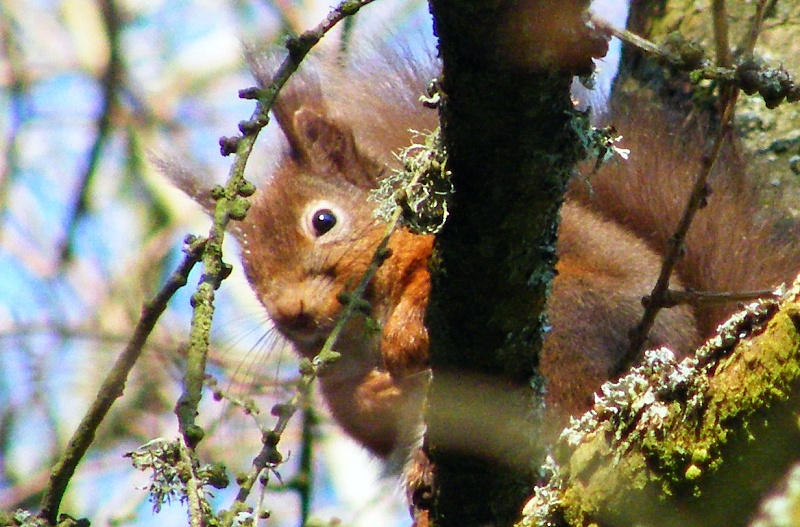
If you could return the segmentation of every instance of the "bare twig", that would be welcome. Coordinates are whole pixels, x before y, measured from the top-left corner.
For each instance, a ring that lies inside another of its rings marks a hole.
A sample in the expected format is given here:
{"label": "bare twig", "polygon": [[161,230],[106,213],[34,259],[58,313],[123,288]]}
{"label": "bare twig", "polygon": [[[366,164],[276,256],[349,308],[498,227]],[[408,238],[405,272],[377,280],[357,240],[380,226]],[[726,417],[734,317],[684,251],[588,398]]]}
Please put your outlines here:
{"label": "bare twig", "polygon": [[42,322],[40,323],[31,323],[15,324],[0,330],[0,341],[8,339],[13,339],[43,334],[48,335],[54,335],[62,339],[85,340],[108,344],[125,344],[129,339],[129,334],[115,333],[93,328],[89,328],[77,326],[72,326],[57,322]]}
{"label": "bare twig", "polygon": [[768,1],[769,0],[759,0],[756,5],[756,10],[753,16],[752,23],[749,31],[745,35],[738,48],[747,55],[752,55],[763,24],[764,15]]}
{"label": "bare twig", "polygon": [[717,65],[721,67],[730,67],[732,64],[732,54],[730,49],[728,31],[728,15],[725,0],[713,0],[712,5],[712,17],[714,29],[714,36],[717,60]]}
{"label": "bare twig", "polygon": [[77,466],[93,441],[97,429],[116,399],[121,397],[129,374],[140,355],[146,341],[157,321],[166,308],[168,302],[177,290],[186,284],[189,272],[200,259],[206,240],[197,239],[188,244],[184,260],[153,299],[143,306],[141,317],[127,345],[106,377],[96,397],[70,441],[64,454],[52,470],[49,484],[44,493],[40,515],[52,525],[56,525],[60,504],[67,486]]}
{"label": "bare twig", "polygon": [[617,28],[601,18],[597,17],[591,17],[592,24],[602,31],[607,33],[650,54],[669,59],[670,55],[658,45],[626,29]]}
{"label": "bare twig", "polygon": [[664,307],[672,307],[683,304],[694,305],[721,303],[741,302],[761,299],[772,296],[777,297],[775,291],[769,290],[742,291],[740,292],[719,292],[697,291],[689,290],[685,291],[677,290],[667,290],[664,294]]}
{"label": "bare twig", "polygon": [[674,234],[670,239],[669,248],[664,258],[659,276],[651,293],[643,301],[645,311],[639,324],[632,330],[630,346],[624,360],[619,364],[618,372],[625,371],[638,361],[642,349],[659,311],[666,306],[667,291],[672,273],[681,257],[685,238],[696,214],[706,201],[708,196],[708,178],[713,171],[719,158],[725,137],[728,132],[738,94],[738,89],[734,89],[725,107],[721,121],[720,130],[714,142],[712,152],[707,163],[705,163],[693,186],[688,202]]}
{"label": "bare twig", "polygon": [[307,525],[310,516],[311,506],[311,489],[313,485],[313,458],[315,435],[318,422],[318,418],[317,413],[311,404],[307,404],[303,410],[302,419],[302,429],[300,451],[299,450],[300,458],[298,464],[298,472],[289,484],[290,487],[295,489],[299,495],[301,512],[301,525]]}
{"label": "bare twig", "polygon": [[[720,94],[724,110],[721,118],[719,131],[713,145],[711,154],[694,183],[691,194],[683,215],[670,241],[670,247],[664,258],[661,271],[651,294],[643,300],[645,311],[640,322],[631,333],[631,341],[628,352],[618,368],[620,372],[627,370],[638,361],[641,350],[658,313],[663,308],[669,305],[669,296],[668,290],[670,278],[678,261],[680,260],[684,241],[696,213],[706,202],[709,194],[708,179],[718,161],[725,139],[729,133],[739,91],[737,86],[729,84],[722,86]],[[724,2],[715,0],[715,31],[717,43],[721,45],[723,38],[719,33],[723,34],[727,44],[727,21],[716,20],[724,11]],[[751,35],[757,35],[763,18],[763,0],[757,6],[751,25]],[[718,65],[726,69],[731,66],[729,53],[721,52],[718,48],[718,60],[730,62]],[[748,44],[754,46],[757,38],[751,38]],[[752,55],[753,47],[743,50]]]}

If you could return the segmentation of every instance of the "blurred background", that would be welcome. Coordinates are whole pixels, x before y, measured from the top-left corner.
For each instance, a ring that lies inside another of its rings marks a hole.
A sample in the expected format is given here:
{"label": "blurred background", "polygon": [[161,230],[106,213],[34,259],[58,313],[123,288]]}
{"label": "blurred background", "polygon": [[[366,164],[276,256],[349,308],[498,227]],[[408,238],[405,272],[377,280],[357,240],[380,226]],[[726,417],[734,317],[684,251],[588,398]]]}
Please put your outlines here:
{"label": "blurred background", "polygon": [[[313,27],[326,16],[332,2],[317,0],[0,0],[0,510],[37,509],[49,472],[96,393],[102,378],[129,338],[144,301],[152,297],[180,261],[182,240],[188,234],[206,235],[210,223],[193,203],[165,183],[148,161],[148,156],[191,157],[209,169],[208,178],[224,180],[231,160],[219,156],[218,137],[235,134],[237,123],[250,117],[255,105],[237,98],[237,90],[253,85],[243,61],[243,43],[279,47],[286,36]],[[123,455],[156,437],[175,438],[178,426],[172,411],[178,396],[190,315],[189,298],[200,274],[195,272],[158,324],[132,377],[71,483],[62,510],[100,526],[186,525],[185,505],[176,502],[155,515],[144,491],[149,476],[136,470]],[[241,277],[236,246],[229,246],[225,258],[236,270],[219,291],[210,372],[230,398],[255,396],[262,413],[254,419],[227,400],[216,401],[206,393],[199,422],[208,432],[200,451],[203,461],[222,461],[235,473],[248,469],[261,444],[256,418],[271,427],[270,407],[290,394],[288,387],[298,372],[293,355],[275,343],[264,315]],[[314,437],[311,514],[324,525],[340,520],[343,525],[406,525],[409,519],[396,481],[380,478],[380,465],[339,433],[322,410],[296,419],[281,442],[287,460],[260,499],[271,515],[268,525],[299,525],[301,501],[294,487],[304,421],[306,437]],[[432,40],[427,5],[421,1],[380,0],[322,41],[322,53],[342,53],[346,42],[381,42],[399,35],[416,40]],[[236,485],[216,492],[213,502],[217,509],[230,507]],[[257,174],[257,161],[248,168]]]}
{"label": "blurred background", "polygon": [[[50,470],[94,397],[106,372],[130,337],[144,303],[156,293],[182,258],[182,240],[189,234],[206,235],[210,223],[197,206],[163,180],[148,160],[153,156],[191,159],[205,170],[204,180],[224,181],[232,160],[219,155],[218,138],[237,134],[237,122],[250,118],[255,105],[237,98],[237,91],[253,84],[243,60],[244,45],[272,47],[278,54],[286,37],[318,25],[335,2],[329,0],[0,0],[0,511],[37,510]],[[174,503],[155,514],[145,491],[150,476],[135,469],[124,455],[155,438],[176,438],[178,423],[172,411],[179,395],[190,316],[189,298],[199,278],[199,266],[160,320],[132,376],[71,483],[62,510],[100,526],[187,525],[185,504]],[[298,366],[292,353],[280,345],[241,274],[236,246],[231,242],[224,255],[235,271],[218,292],[209,372],[226,396],[217,402],[207,390],[198,422],[208,432],[199,449],[203,462],[222,461],[233,475],[247,470],[261,446],[261,428],[274,426],[269,408],[290,397]],[[266,526],[300,526],[304,503],[316,525],[407,526],[410,520],[396,480],[381,477],[381,465],[335,429],[321,404],[295,419],[280,444],[286,461],[271,478],[266,492],[251,497],[272,514]],[[796,212],[800,197],[796,107],[765,113],[760,97],[743,99],[739,113],[753,162],[767,167],[769,187]],[[424,0],[379,0],[324,38],[317,51],[332,57],[398,40],[433,46],[430,18]],[[618,43],[612,43],[609,58],[599,65],[596,91],[589,93],[576,84],[574,95],[600,109],[617,70]],[[267,171],[276,137],[269,127],[247,169],[254,180]],[[593,8],[619,27],[626,25],[627,0],[595,0]],[[777,38],[786,24],[769,22],[762,39],[778,51],[797,41],[789,26],[786,39]],[[231,506],[236,489],[217,490],[212,501],[216,510]],[[261,413],[249,416],[232,401],[254,396]],[[795,3],[787,2],[771,18],[792,21]],[[300,470],[302,465],[311,442],[311,471]],[[788,68],[800,54],[780,53]],[[710,23],[703,22],[697,31],[708,41]],[[685,8],[687,21],[702,12]],[[311,478],[306,501],[299,491]],[[674,17],[682,10],[665,8]]]}

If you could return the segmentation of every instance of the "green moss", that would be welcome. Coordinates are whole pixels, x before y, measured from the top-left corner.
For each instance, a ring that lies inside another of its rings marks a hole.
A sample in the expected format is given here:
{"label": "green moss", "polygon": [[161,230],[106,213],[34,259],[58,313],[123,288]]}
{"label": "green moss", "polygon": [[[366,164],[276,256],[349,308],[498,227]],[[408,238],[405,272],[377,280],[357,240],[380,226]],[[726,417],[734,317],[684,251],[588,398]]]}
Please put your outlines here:
{"label": "green moss", "polygon": [[[535,496],[548,496],[547,500],[536,498],[526,506],[526,519],[521,525],[535,525],[534,518],[565,518],[568,525],[586,525],[598,517],[619,522],[651,518],[654,524],[675,522],[676,501],[694,518],[712,518],[709,524],[720,523],[709,503],[730,499],[730,484],[742,485],[736,503],[725,506],[727,516],[747,513],[764,490],[751,490],[755,480],[771,481],[765,473],[772,471],[777,478],[794,452],[798,434],[797,412],[800,407],[800,337],[798,331],[800,284],[796,284],[779,312],[774,302],[752,307],[727,323],[721,335],[699,350],[697,357],[675,364],[665,352],[649,352],[644,364],[616,383],[605,384],[594,409],[573,423],[564,433],[556,451],[560,466],[551,467],[551,482],[535,490]],[[753,449],[753,440],[770,445],[770,449]]]}
{"label": "green moss", "polygon": [[701,477],[703,473],[703,470],[695,464],[691,464],[686,470],[684,475],[686,479],[690,481],[695,480]]}

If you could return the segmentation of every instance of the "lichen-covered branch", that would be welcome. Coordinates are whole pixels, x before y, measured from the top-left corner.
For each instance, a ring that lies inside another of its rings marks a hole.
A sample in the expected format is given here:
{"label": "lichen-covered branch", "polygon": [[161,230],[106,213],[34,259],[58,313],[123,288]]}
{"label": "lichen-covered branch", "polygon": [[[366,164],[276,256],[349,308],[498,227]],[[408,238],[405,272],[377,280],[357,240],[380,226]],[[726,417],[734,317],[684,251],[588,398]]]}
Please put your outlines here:
{"label": "lichen-covered branch", "polygon": [[142,315],[135,328],[130,340],[105,379],[95,399],[68,444],[67,449],[52,470],[49,484],[44,493],[40,515],[51,525],[56,525],[61,502],[68,483],[74,473],[77,466],[93,441],[98,427],[105,417],[115,400],[122,396],[128,376],[139,357],[146,341],[157,321],[166,308],[168,302],[177,290],[185,285],[190,271],[200,259],[205,243],[203,239],[194,239],[188,243],[184,260],[157,295],[142,308]]}
{"label": "lichen-covered branch", "polygon": [[730,62],[730,57],[724,57],[728,62],[711,64],[702,45],[697,41],[688,39],[678,33],[672,33],[665,40],[664,44],[660,46],[630,31],[616,28],[600,19],[592,19],[592,23],[601,31],[614,36],[661,61],[689,74],[690,81],[695,84],[710,80],[732,87],[738,87],[748,95],[758,94],[763,98],[765,106],[769,109],[775,109],[783,103],[795,103],[800,101],[800,88],[791,72],[782,65],[774,68],[754,57],[755,35],[763,22],[763,1],[756,6],[756,11],[752,16],[750,29],[747,34],[751,36],[743,41],[747,47],[739,47],[736,64]]}
{"label": "lichen-covered branch", "polygon": [[[800,115],[795,104],[779,104],[783,101],[792,102],[800,101],[800,84],[796,78],[800,69],[800,40],[796,39],[800,26],[800,2],[775,1],[727,0],[731,40],[738,50],[754,49],[754,62],[745,61],[733,70],[720,71],[728,77],[747,77],[750,87],[742,86],[744,92],[761,94],[765,102],[757,97],[740,97],[737,106],[735,123],[753,177],[761,179],[771,202],[788,209],[796,215],[800,207],[800,189],[796,183],[800,167],[797,146],[800,142]],[[697,42],[699,48],[711,49],[713,40],[710,2],[697,2],[693,0],[667,0],[659,11],[649,17],[647,23],[632,28],[652,41],[662,42],[671,34],[679,32],[685,39]],[[676,75],[665,83],[667,89],[680,88],[683,80]],[[635,73],[646,77],[652,68],[642,63]],[[713,78],[713,68],[709,68],[696,78]],[[642,2],[633,8],[645,10],[652,3]],[[758,43],[754,45],[755,39],[754,31],[758,31]],[[746,53],[741,53],[740,58],[747,58]]]}
{"label": "lichen-covered branch", "polygon": [[244,178],[245,166],[259,133],[268,122],[268,113],[281,88],[313,46],[342,19],[355,13],[373,0],[346,0],[331,12],[326,19],[315,28],[287,42],[288,56],[273,79],[271,85],[265,88],[241,90],[240,97],[259,100],[251,119],[238,124],[242,136],[221,138],[220,143],[222,155],[236,154],[226,185],[215,189],[212,196],[216,202],[206,250],[203,256],[204,273],[192,298],[194,309],[190,334],[187,367],[184,379],[184,390],[176,406],[180,429],[188,445],[192,447],[203,438],[203,430],[195,424],[195,420],[204,382],[211,323],[214,311],[213,304],[214,292],[231,271],[230,266],[222,261],[221,245],[229,220],[243,220],[249,206],[246,198],[253,194],[256,188]]}
{"label": "lichen-covered branch", "polygon": [[755,303],[723,325],[718,335],[701,348],[695,356],[676,364],[668,350],[649,352],[643,364],[615,383],[605,384],[593,410],[571,424],[563,433],[550,464],[551,476],[549,482],[536,488],[520,526],[547,525],[622,525],[632,523],[660,526],[745,525],[763,496],[800,456],[796,447],[800,438],[796,417],[800,407],[800,277],[782,299]]}

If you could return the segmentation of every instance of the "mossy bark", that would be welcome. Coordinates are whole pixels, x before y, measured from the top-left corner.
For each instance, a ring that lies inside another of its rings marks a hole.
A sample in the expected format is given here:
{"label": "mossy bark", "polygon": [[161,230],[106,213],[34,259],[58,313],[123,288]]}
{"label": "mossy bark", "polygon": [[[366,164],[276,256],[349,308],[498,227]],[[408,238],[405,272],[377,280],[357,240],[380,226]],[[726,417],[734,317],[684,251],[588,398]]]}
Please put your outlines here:
{"label": "mossy bark", "polygon": [[[755,514],[764,495],[800,457],[800,429],[797,418],[800,407],[800,278],[777,307],[758,308],[728,324],[719,337],[699,350],[699,355],[673,368],[640,370],[630,374],[645,379],[648,389],[639,389],[631,404],[619,405],[603,401],[563,438],[557,450],[559,465],[548,486],[538,487],[535,498],[526,506],[525,527],[546,523],[575,526],[640,524],[666,526],[746,525]],[[621,380],[623,386],[635,385],[630,378]]]}
{"label": "mossy bark", "polygon": [[[587,1],[549,2],[434,0],[430,1],[443,64],[441,116],[455,190],[449,220],[437,238],[433,288],[429,317],[433,379],[429,401],[427,446],[436,465],[433,518],[436,525],[510,525],[518,516],[519,510],[532,485],[535,462],[531,444],[516,445],[517,453],[472,451],[467,440],[456,446],[447,441],[455,429],[464,437],[479,437],[502,427],[509,414],[528,415],[529,437],[537,435],[532,425],[538,406],[536,384],[537,359],[545,325],[544,306],[554,273],[556,236],[560,205],[573,166],[582,154],[572,120],[569,87],[574,72],[589,67],[593,40],[587,37],[580,15]],[[481,399],[493,397],[498,387],[507,395],[507,412],[457,416],[451,396],[456,381],[460,408],[486,408]]]}

